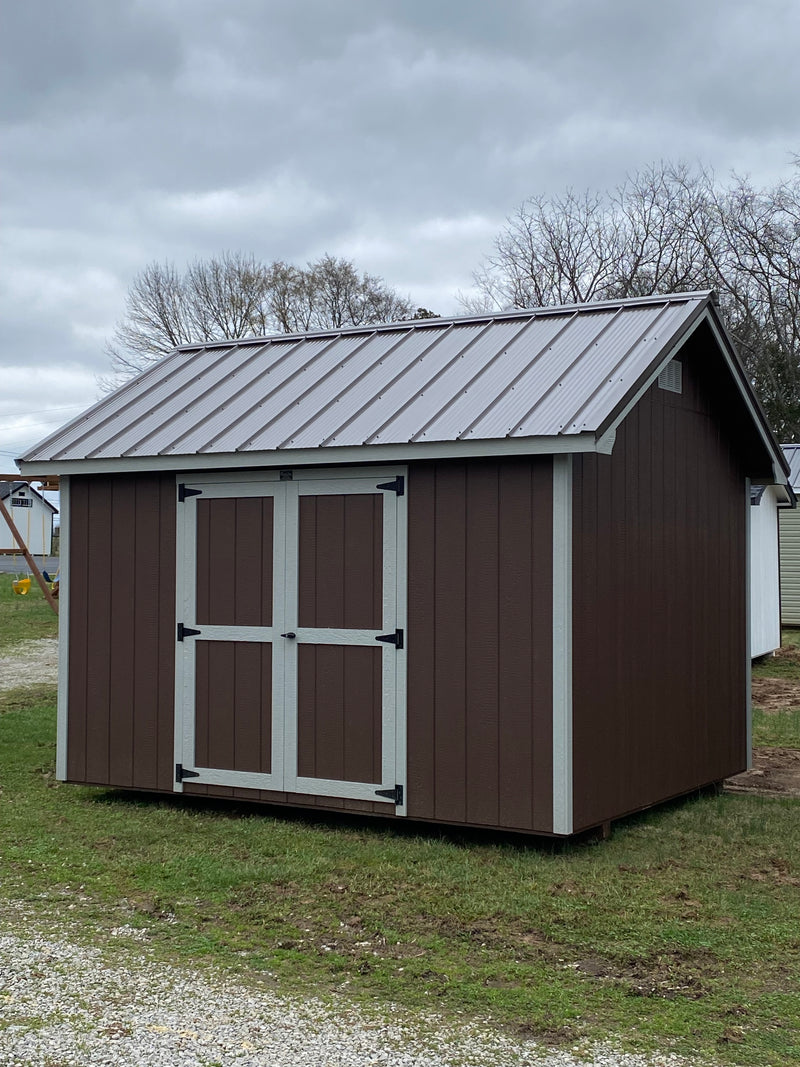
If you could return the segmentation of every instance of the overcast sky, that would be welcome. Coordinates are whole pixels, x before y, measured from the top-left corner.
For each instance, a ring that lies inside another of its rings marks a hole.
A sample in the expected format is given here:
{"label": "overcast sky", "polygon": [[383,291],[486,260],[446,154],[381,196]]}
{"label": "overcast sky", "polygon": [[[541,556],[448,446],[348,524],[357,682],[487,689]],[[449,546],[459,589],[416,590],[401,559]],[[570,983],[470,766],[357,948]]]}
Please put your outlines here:
{"label": "overcast sky", "polygon": [[800,148],[800,4],[795,0],[662,0],[229,0],[7,0],[0,23],[2,140],[0,147],[0,473],[23,451],[97,398],[96,376],[108,370],[104,344],[122,313],[131,278],[152,260],[186,261],[231,249],[302,265],[326,252],[345,257],[441,315],[459,312],[458,299],[507,216],[529,195],[617,185],[627,173],[661,159],[699,161],[725,178],[732,169],[766,185],[789,175]]}

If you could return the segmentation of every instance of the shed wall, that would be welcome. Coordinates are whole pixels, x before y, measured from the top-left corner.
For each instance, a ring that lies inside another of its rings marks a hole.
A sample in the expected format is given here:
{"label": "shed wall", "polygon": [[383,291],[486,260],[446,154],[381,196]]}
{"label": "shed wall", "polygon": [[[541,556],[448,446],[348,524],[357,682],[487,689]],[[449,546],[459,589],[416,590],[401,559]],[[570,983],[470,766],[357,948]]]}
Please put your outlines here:
{"label": "shed wall", "polygon": [[552,828],[552,462],[550,457],[415,464],[409,470],[408,808],[410,816],[459,823],[550,832]]}
{"label": "shed wall", "polygon": [[71,515],[69,571],[69,632],[67,778],[71,781],[156,790],[171,790],[174,776],[173,743],[175,536],[175,481],[173,475],[73,476],[70,487]]}
{"label": "shed wall", "polygon": [[779,513],[780,559],[780,581],[781,623],[787,626],[800,626],[800,506],[796,509],[781,509]]}
{"label": "shed wall", "polygon": [[[510,458],[410,465],[408,484],[408,812],[411,817],[448,823],[552,831],[552,464],[550,458]],[[173,790],[175,525],[176,485],[171,475],[74,477],[71,482],[70,631],[67,777],[70,781],[166,791]],[[387,815],[386,804],[184,783],[184,792]],[[234,562],[227,560],[226,589],[236,586]],[[260,668],[253,674],[263,686]]]}
{"label": "shed wall", "polygon": [[612,456],[576,456],[574,462],[574,706],[574,831],[677,795],[743,770],[747,764],[746,524],[749,505],[742,466],[728,444],[736,438],[720,431],[726,417],[716,410],[703,352],[687,349],[678,358],[683,361],[683,393],[670,393],[654,384],[620,426]]}

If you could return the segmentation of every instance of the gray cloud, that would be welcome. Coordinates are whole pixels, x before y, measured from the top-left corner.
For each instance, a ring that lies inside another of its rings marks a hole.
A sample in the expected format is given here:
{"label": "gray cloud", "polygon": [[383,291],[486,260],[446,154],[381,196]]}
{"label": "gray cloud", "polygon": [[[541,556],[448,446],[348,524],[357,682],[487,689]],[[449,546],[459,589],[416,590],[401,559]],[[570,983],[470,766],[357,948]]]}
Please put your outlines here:
{"label": "gray cloud", "polygon": [[15,368],[58,368],[58,393],[79,405],[92,399],[95,375],[105,369],[103,342],[124,310],[124,296],[132,276],[153,259],[185,261],[231,248],[302,263],[326,251],[349,257],[419,301],[444,313],[456,311],[455,291],[470,287],[471,275],[505,217],[529,194],[618,184],[627,172],[661,158],[700,160],[724,174],[733,167],[767,183],[783,175],[800,143],[794,59],[800,42],[800,9],[793,0],[735,1],[721,8],[708,0],[676,0],[656,6],[630,0],[499,0],[491,5],[449,0],[234,0],[71,0],[27,0],[4,11],[0,89],[2,211],[0,284],[5,390],[0,393],[0,452],[29,444],[39,435],[36,425],[12,423],[22,400]]}

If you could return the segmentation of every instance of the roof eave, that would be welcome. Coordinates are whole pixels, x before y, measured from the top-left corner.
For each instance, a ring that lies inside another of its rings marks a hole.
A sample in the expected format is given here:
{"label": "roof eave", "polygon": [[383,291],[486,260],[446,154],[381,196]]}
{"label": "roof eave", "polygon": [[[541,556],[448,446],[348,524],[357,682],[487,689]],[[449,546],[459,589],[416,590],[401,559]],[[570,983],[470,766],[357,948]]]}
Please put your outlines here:
{"label": "roof eave", "polygon": [[139,471],[177,471],[225,469],[242,469],[403,462],[419,460],[586,453],[609,453],[613,444],[614,434],[577,433],[530,437],[508,437],[500,439],[318,447],[314,448],[216,453],[164,454],[155,456],[113,457],[35,461],[18,460],[22,475],[29,478],[45,474],[62,476],[107,473],[133,473]]}

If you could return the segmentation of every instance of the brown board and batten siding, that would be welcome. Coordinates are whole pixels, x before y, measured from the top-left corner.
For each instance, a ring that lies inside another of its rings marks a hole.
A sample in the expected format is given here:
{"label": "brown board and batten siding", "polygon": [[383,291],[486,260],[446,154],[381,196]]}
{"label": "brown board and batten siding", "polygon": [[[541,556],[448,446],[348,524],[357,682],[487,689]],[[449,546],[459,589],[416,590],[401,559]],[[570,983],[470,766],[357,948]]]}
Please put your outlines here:
{"label": "brown board and batten siding", "polygon": [[612,456],[580,455],[573,459],[573,642],[574,832],[719,780],[747,767],[746,688],[747,651],[745,559],[746,541],[745,471],[730,434],[720,433],[726,419],[706,378],[702,347],[689,344],[678,357],[683,369],[681,394],[653,385],[619,427]]}
{"label": "brown board and batten siding", "polygon": [[148,474],[75,476],[70,479],[69,638],[67,780],[150,790],[172,790],[174,778],[175,518],[175,475]]}
{"label": "brown board and batten siding", "polygon": [[[497,826],[545,833],[552,832],[552,463],[549,457],[415,463],[409,467],[408,592],[408,815],[413,818],[476,826]],[[68,780],[167,791],[173,788],[174,675],[175,477],[117,475],[72,478],[72,528]],[[270,587],[267,500],[198,501],[198,621],[268,625],[270,597],[253,595],[258,586]],[[198,707],[198,745],[202,760],[212,748],[216,765],[268,771],[269,648],[223,641],[215,648],[198,643],[199,670],[209,698]],[[306,517],[300,544],[300,608],[305,625],[322,620],[350,625],[373,625],[380,600],[379,542],[369,557],[342,562],[363,572],[359,583],[348,583],[352,603],[314,580],[319,553],[336,553],[336,524],[380,530],[372,500],[350,500],[346,517],[333,514],[342,502],[335,499],[307,505],[333,513]],[[185,783],[184,792],[388,815],[387,806],[360,801]],[[369,779],[380,756],[374,723],[380,687],[376,665],[372,693],[359,694],[366,718],[358,732],[369,744],[342,773]],[[237,673],[236,732],[206,713],[214,698],[214,678]],[[311,702],[301,692],[299,728],[308,734],[304,759],[336,759],[335,749],[321,737],[318,757],[313,756]],[[370,649],[308,649],[307,655],[377,655]],[[335,663],[330,670],[346,682],[347,664]],[[339,768],[323,766],[317,773],[339,773]]]}
{"label": "brown board and batten siding", "polygon": [[416,463],[409,468],[408,593],[408,812],[411,817],[461,824],[552,832],[552,461],[549,457]]}

